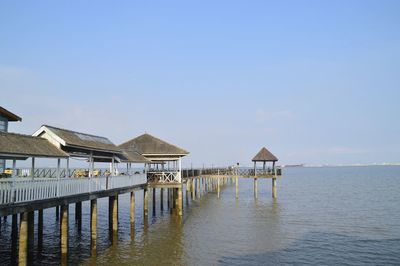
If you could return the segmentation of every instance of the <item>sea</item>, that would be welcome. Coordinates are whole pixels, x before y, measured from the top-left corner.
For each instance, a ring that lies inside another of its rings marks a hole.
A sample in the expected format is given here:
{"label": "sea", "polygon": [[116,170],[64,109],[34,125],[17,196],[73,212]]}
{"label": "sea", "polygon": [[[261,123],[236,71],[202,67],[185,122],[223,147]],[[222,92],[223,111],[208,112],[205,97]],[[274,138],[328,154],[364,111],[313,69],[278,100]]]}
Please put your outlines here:
{"label": "sea", "polygon": [[[183,192],[184,209],[182,219],[171,212],[167,205],[166,193],[164,193],[164,209],[160,205],[160,191],[156,190],[156,198],[154,211],[152,205],[152,194],[149,195],[149,214],[148,221],[143,220],[143,191],[136,191],[135,227],[131,229],[129,210],[129,194],[119,195],[119,224],[118,241],[111,241],[108,229],[108,202],[106,198],[98,200],[98,244],[96,256],[90,256],[90,209],[89,202],[83,202],[82,231],[78,230],[74,217],[74,205],[69,206],[69,265],[339,265],[400,265],[400,166],[365,166],[361,167],[302,167],[284,168],[282,177],[277,180],[277,199],[272,198],[271,179],[258,179],[258,197],[254,198],[253,179],[239,179],[239,197],[235,198],[235,184],[228,184],[223,187],[219,199],[215,192],[210,192],[198,199],[192,199],[190,195]],[[55,217],[55,209],[44,210],[44,230],[43,247],[39,249],[37,245],[37,226],[35,226],[35,242],[29,253],[31,265],[60,265],[59,235],[60,229]],[[11,252],[11,216],[5,222],[2,218],[0,233],[0,265],[11,265],[16,261]]]}

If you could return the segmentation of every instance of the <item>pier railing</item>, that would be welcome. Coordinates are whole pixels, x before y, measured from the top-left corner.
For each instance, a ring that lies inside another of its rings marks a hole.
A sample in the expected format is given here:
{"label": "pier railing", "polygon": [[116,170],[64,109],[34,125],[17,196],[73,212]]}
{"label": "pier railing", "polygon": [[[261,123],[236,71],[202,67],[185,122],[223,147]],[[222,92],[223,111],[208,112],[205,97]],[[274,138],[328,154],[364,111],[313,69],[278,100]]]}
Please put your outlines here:
{"label": "pier railing", "polygon": [[16,178],[15,182],[11,179],[0,179],[0,205],[5,204],[24,202],[47,199],[100,191],[111,189],[120,188],[138,185],[146,183],[146,174],[135,174],[135,175],[91,177],[93,178],[86,177],[80,178],[63,178],[59,179],[53,178],[37,178],[33,179],[29,178]]}
{"label": "pier railing", "polygon": [[154,170],[147,172],[147,181],[150,183],[172,183],[174,182],[181,183],[181,172],[177,171],[161,171],[163,170],[157,171]]}
{"label": "pier railing", "polygon": [[[45,178],[57,178],[57,168],[46,167],[48,168],[37,168],[33,170],[33,176],[31,168],[16,168],[16,176],[20,177],[24,177]],[[89,175],[89,169],[81,168],[69,168],[71,169],[60,168],[60,177],[63,178],[86,177],[90,176]],[[132,169],[128,170],[124,169],[116,169],[120,175],[129,175],[143,173],[143,169]],[[97,168],[92,170],[92,176],[104,176],[110,174],[109,169],[103,168]]]}
{"label": "pier railing", "polygon": [[254,177],[266,177],[281,176],[282,172],[281,168],[269,169],[256,169],[256,170],[248,168],[240,168],[232,167],[230,168],[224,168],[202,169],[186,169],[182,170],[182,175],[184,178],[197,176],[204,175],[218,175],[231,176]]}

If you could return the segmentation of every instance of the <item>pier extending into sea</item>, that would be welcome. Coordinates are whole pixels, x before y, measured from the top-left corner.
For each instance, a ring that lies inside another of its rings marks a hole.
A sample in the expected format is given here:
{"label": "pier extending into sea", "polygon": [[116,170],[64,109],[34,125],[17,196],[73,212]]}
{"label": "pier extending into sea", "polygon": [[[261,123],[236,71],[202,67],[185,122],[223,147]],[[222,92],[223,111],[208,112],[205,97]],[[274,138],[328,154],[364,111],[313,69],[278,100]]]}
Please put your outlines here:
{"label": "pier extending into sea", "polygon": [[[272,181],[272,196],[277,197],[276,181],[281,175],[281,169],[274,166],[277,158],[264,148],[253,158],[254,168],[242,168],[237,165],[229,167],[210,169],[182,169],[181,160],[189,152],[146,133],[117,146],[106,138],[44,125],[32,136],[0,132],[0,158],[12,162],[12,168],[5,172],[0,180],[0,222],[10,216],[12,220],[11,241],[11,251],[13,260],[17,258],[20,265],[26,265],[30,262],[29,251],[35,244],[39,246],[43,244],[43,209],[55,208],[55,218],[60,224],[60,241],[59,245],[61,264],[66,264],[68,256],[69,214],[70,204],[75,206],[75,219],[78,229],[82,229],[82,202],[90,200],[90,231],[91,255],[97,255],[97,238],[99,233],[97,229],[97,199],[108,197],[108,211],[109,233],[113,242],[118,240],[118,213],[125,210],[119,210],[118,199],[121,194],[130,193],[130,220],[131,228],[135,227],[135,191],[143,191],[143,218],[145,223],[148,218],[149,190],[152,190],[153,209],[156,205],[156,190],[159,190],[161,209],[164,208],[164,195],[167,200],[167,206],[176,217],[182,217],[184,211],[183,204],[183,193],[195,200],[210,192],[215,192],[220,197],[221,188],[229,184],[235,184],[237,199],[239,194],[239,178],[252,178],[254,182],[254,197],[258,196],[257,179],[269,177]],[[50,168],[42,168],[36,167],[37,158],[55,159],[58,167]],[[70,168],[71,158],[79,158],[86,161],[89,166],[85,169]],[[31,159],[31,168],[17,167],[17,161]],[[105,163],[110,165],[108,169],[94,168]],[[34,226],[37,226],[37,242],[34,241]],[[272,167],[266,168],[267,162],[272,162]],[[262,168],[256,165],[261,162]]]}

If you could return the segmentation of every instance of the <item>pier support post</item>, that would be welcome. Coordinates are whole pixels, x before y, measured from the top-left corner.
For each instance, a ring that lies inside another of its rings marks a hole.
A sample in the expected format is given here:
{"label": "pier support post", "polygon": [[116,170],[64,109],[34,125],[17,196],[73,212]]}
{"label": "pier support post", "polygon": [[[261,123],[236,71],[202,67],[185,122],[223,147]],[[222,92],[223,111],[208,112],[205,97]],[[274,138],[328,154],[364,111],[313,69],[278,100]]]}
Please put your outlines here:
{"label": "pier support post", "polygon": [[68,253],[68,212],[69,206],[67,205],[61,205],[61,217],[60,236],[61,256],[61,264],[62,264],[66,265]]}
{"label": "pier support post", "polygon": [[188,178],[186,184],[186,191],[189,192],[190,192],[191,184],[191,178]]}
{"label": "pier support post", "polygon": [[257,200],[258,196],[258,182],[257,178],[254,178],[254,198],[256,198]]}
{"label": "pier support post", "polygon": [[19,242],[19,257],[18,264],[21,265],[27,265],[28,255],[28,214],[28,212],[21,213],[20,223]]}
{"label": "pier support post", "polygon": [[143,189],[144,194],[143,203],[144,219],[147,220],[148,214],[148,189],[146,188]]}
{"label": "pier support post", "polygon": [[273,198],[277,198],[277,193],[276,182],[276,178],[272,178],[272,196]]}
{"label": "pier support post", "polygon": [[90,225],[91,245],[91,256],[96,256],[97,250],[97,199],[94,199],[90,201]]}
{"label": "pier support post", "polygon": [[183,215],[183,200],[182,187],[181,187],[177,189],[178,197],[177,195],[178,201],[178,206],[177,204],[178,210],[178,215],[181,216]]}
{"label": "pier support post", "polygon": [[131,226],[133,226],[135,222],[135,193],[133,190],[130,195],[130,222]]}
{"label": "pier support post", "polygon": [[59,221],[60,214],[59,213],[59,206],[56,206],[56,210],[55,208],[56,214],[55,213],[56,216],[56,221]]}
{"label": "pier support post", "polygon": [[82,202],[76,202],[75,205],[75,221],[77,225],[78,231],[81,232],[82,226]]}
{"label": "pier support post", "polygon": [[39,252],[41,252],[43,245],[43,209],[39,210],[38,211],[38,223],[37,227],[38,237],[38,248]]}
{"label": "pier support post", "polygon": [[31,261],[33,260],[34,246],[34,226],[35,218],[34,211],[30,211],[29,213],[28,211],[28,260]]}
{"label": "pier support post", "polygon": [[220,198],[220,179],[221,178],[217,177],[217,197]]}
{"label": "pier support post", "polygon": [[156,188],[153,188],[152,193],[152,206],[153,216],[155,216],[156,212]]}
{"label": "pier support post", "polygon": [[112,242],[116,241],[118,236],[118,195],[114,195],[116,196],[110,196],[109,199],[109,227],[111,231],[111,238]]}
{"label": "pier support post", "polygon": [[191,196],[192,200],[195,199],[195,180],[196,179],[192,178],[191,185]]}
{"label": "pier support post", "polygon": [[170,208],[170,190],[171,189],[167,188],[167,207]]}
{"label": "pier support post", "polygon": [[236,193],[236,199],[238,199],[239,193],[239,187],[238,178],[237,176],[235,181]]}
{"label": "pier support post", "polygon": [[[12,260],[15,260],[17,254],[17,250],[18,232],[18,218],[17,214],[13,214],[12,216],[12,220],[11,237],[11,250]],[[25,218],[28,219],[28,217]],[[27,216],[27,213],[26,214]],[[27,235],[27,232],[26,233]]]}
{"label": "pier support post", "polygon": [[162,187],[160,190],[160,209],[162,212],[164,208],[163,204],[164,206],[164,190]]}

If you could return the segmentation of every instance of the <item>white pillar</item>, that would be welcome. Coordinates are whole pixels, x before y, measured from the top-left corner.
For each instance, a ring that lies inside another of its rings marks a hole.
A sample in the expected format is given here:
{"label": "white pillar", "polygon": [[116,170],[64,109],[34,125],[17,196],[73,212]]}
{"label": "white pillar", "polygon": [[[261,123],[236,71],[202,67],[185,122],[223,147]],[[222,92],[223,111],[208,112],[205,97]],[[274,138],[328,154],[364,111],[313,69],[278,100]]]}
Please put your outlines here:
{"label": "white pillar", "polygon": [[16,176],[16,159],[13,159],[13,163],[12,178],[12,189],[13,187],[12,201],[15,202],[16,200],[15,188]]}
{"label": "white pillar", "polygon": [[69,178],[69,157],[67,158],[66,167],[66,178]]}
{"label": "white pillar", "polygon": [[89,160],[89,178],[91,178],[93,174],[93,153],[91,150]]}
{"label": "white pillar", "polygon": [[115,167],[114,156],[114,154],[112,158],[111,169],[111,176],[114,176],[115,175],[114,170],[115,172]]}
{"label": "white pillar", "polygon": [[34,179],[34,175],[35,165],[35,159],[33,156],[32,158],[31,173],[32,181]]}
{"label": "white pillar", "polygon": [[61,178],[60,173],[60,163],[61,159],[59,157],[57,160],[57,181],[58,179],[57,186],[57,196],[60,196],[60,176]]}
{"label": "white pillar", "polygon": [[179,165],[178,168],[179,166],[178,172],[179,170],[179,182],[181,183],[182,182],[181,179],[181,167],[182,169],[181,164],[181,156],[178,161]]}

